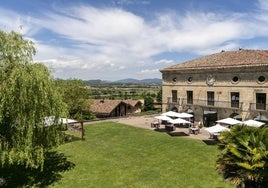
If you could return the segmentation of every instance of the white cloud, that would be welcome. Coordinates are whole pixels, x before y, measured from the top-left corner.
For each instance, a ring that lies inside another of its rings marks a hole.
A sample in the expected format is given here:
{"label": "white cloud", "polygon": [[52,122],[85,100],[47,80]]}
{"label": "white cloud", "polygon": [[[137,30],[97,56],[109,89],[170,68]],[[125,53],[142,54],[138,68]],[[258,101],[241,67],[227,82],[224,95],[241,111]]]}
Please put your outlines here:
{"label": "white cloud", "polygon": [[152,75],[157,74],[159,73],[159,69],[144,69],[146,70],[142,70],[138,72],[138,74],[143,75],[143,74],[148,75],[148,74]]}
{"label": "white cloud", "polygon": [[152,23],[145,22],[143,18],[120,9],[98,9],[91,7],[76,7],[67,11],[71,16],[65,16],[53,13],[48,15],[49,19],[39,21],[39,23],[56,33],[58,33],[72,40],[76,40],[84,43],[93,44],[96,49],[95,54],[99,52],[108,56],[121,56],[120,59],[124,58],[125,54],[132,57],[127,59],[137,59],[148,58],[166,51],[180,51],[186,48],[193,50],[214,46],[235,38],[243,38],[243,25],[237,23],[233,20],[225,21],[220,18],[217,21],[217,15],[213,14],[208,14],[198,13],[192,14],[188,13],[186,17],[181,18],[180,16],[172,17],[166,13],[165,15],[161,15]]}
{"label": "white cloud", "polygon": [[259,8],[263,10],[268,11],[268,1],[266,0],[258,0],[259,6]]}
{"label": "white cloud", "polygon": [[144,26],[143,19],[128,12],[118,9],[98,9],[91,7],[75,7],[65,11],[65,15],[54,13],[48,13],[45,19],[39,21],[39,24],[54,32],[64,36],[70,39],[93,44],[98,45],[110,45],[115,46],[119,48],[131,44],[138,34],[141,34]]}
{"label": "white cloud", "polygon": [[32,17],[27,15],[21,15],[16,12],[9,10],[1,8],[0,9],[0,28],[8,32],[12,30],[20,33],[23,35],[31,36],[35,34],[39,31],[40,28],[35,25],[32,25],[34,21],[35,18]]}
{"label": "white cloud", "polygon": [[238,49],[242,46],[239,46],[239,44],[232,42],[228,43],[222,45],[216,46],[212,48],[208,48],[202,49],[201,47],[201,49],[196,51],[197,54],[201,55],[205,56],[204,55],[216,53],[223,51],[229,51],[234,49]]}
{"label": "white cloud", "polygon": [[122,5],[140,5],[138,4],[146,5],[150,4],[150,1],[144,0],[115,0],[115,4]]}
{"label": "white cloud", "polygon": [[[100,78],[111,77],[111,74],[119,74],[115,71],[122,70],[128,70],[128,74],[150,76],[150,74],[160,75],[158,69],[175,62],[171,59],[154,59],[159,55],[166,52],[180,53],[185,52],[202,55],[205,55],[223,50],[239,49],[241,41],[253,38],[257,36],[268,36],[268,14],[267,12],[268,8],[267,1],[259,0],[259,6],[261,7],[257,13],[240,14],[234,13],[219,14],[214,12],[186,12],[186,14],[181,14],[174,12],[158,12],[155,16],[153,20],[149,20],[125,10],[117,8],[97,8],[90,6],[77,6],[65,8],[58,8],[56,12],[45,12],[37,17],[32,17],[18,14],[11,11],[0,9],[0,26],[9,30],[18,30],[17,28],[22,25],[22,34],[34,40],[38,53],[35,59],[44,63],[55,71],[55,73],[66,78],[70,76],[85,79],[90,79],[92,75]],[[40,33],[47,31],[52,33],[51,38],[43,41]],[[60,45],[60,39],[64,39],[65,43],[72,44],[71,46]],[[121,0],[116,3],[126,4],[130,4],[131,1],[125,0]],[[141,1],[145,3],[150,1]]]}
{"label": "white cloud", "polygon": [[162,59],[161,60],[155,61],[154,64],[156,65],[160,64],[163,65],[161,64],[169,65],[174,63],[174,60]]}

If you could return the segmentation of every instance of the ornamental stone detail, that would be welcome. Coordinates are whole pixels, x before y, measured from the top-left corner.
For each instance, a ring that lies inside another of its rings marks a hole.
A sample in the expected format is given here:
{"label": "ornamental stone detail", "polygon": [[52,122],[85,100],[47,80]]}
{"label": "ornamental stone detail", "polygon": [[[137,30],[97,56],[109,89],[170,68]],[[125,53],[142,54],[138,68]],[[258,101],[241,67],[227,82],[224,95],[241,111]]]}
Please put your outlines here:
{"label": "ornamental stone detail", "polygon": [[207,85],[209,86],[213,86],[215,82],[215,79],[213,75],[208,75],[206,81]]}

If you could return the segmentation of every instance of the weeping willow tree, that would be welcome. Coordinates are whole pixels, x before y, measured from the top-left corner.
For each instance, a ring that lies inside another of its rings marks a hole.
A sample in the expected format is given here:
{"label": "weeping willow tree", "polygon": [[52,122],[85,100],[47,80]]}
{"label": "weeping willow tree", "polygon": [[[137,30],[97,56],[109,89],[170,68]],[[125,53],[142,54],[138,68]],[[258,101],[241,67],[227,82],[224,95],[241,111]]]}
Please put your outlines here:
{"label": "weeping willow tree", "polygon": [[[8,33],[0,30],[0,136],[1,146],[0,155],[1,159],[0,161],[2,166],[7,165],[22,165],[28,168],[43,168],[45,152],[59,144],[61,140],[62,125],[58,123],[59,117],[65,113],[65,106],[62,101],[50,71],[43,64],[37,63],[33,63],[33,55],[35,55],[36,51],[32,42],[23,38],[19,33],[13,32]],[[44,118],[49,116],[54,116],[55,123],[50,126],[44,126]]]}

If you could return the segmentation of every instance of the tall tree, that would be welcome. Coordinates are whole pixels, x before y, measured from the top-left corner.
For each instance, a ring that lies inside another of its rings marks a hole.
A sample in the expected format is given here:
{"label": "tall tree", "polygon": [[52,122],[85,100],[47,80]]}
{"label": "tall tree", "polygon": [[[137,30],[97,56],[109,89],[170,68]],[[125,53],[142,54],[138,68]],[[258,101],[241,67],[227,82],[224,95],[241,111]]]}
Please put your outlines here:
{"label": "tall tree", "polygon": [[153,98],[150,96],[146,96],[144,99],[144,104],[143,111],[147,111],[154,110],[154,106],[153,102],[154,102]]}
{"label": "tall tree", "polygon": [[218,146],[221,152],[217,161],[216,166],[217,171],[222,174],[225,179],[236,185],[243,187],[267,187],[268,185],[268,131],[267,127],[259,128],[244,126],[239,126],[237,125],[232,128],[230,132],[228,131],[222,133],[219,137],[219,144]]}
{"label": "tall tree", "polygon": [[73,79],[63,80],[59,79],[58,81],[57,79],[57,85],[60,87],[63,98],[63,100],[67,105],[69,116],[75,119],[80,119],[78,120],[87,119],[92,119],[96,116],[91,112],[90,108],[91,104],[91,100],[89,100],[90,96],[90,91],[86,84],[86,83],[81,80],[77,79]]}
{"label": "tall tree", "polygon": [[158,92],[156,97],[157,101],[157,102],[162,103],[162,87]]}
{"label": "tall tree", "polygon": [[[23,165],[27,168],[38,168],[43,166],[45,153],[47,150],[59,144],[61,137],[61,126],[58,122],[59,117],[65,113],[65,106],[58,91],[53,78],[49,70],[42,64],[38,63],[34,63],[32,58],[36,51],[32,42],[24,39],[19,33],[13,32],[8,33],[0,30],[0,136],[1,140],[0,161],[2,165],[12,165],[14,164]],[[53,126],[44,126],[44,117],[53,116],[55,121]]]}

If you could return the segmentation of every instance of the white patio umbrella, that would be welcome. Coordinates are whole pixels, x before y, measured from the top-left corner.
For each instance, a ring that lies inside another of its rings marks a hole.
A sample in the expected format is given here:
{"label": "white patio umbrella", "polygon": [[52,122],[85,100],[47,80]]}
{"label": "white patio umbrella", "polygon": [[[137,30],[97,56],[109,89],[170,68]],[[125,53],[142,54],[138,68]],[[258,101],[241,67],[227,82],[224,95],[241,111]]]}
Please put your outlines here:
{"label": "white patio umbrella", "polygon": [[169,117],[164,115],[162,115],[154,117],[159,120],[168,121],[172,120],[173,119]]}
{"label": "white patio umbrella", "polygon": [[188,121],[180,118],[176,118],[176,119],[169,120],[168,122],[174,124],[190,124],[192,123]]}
{"label": "white patio umbrella", "polygon": [[221,124],[217,124],[211,127],[210,127],[204,129],[210,133],[219,133],[223,131],[227,131],[231,130],[225,127],[220,125]]}
{"label": "white patio umbrella", "polygon": [[221,123],[230,125],[241,124],[242,122],[238,120],[228,117],[228,118],[223,119],[215,121],[218,123]]}
{"label": "white patio umbrella", "polygon": [[59,122],[60,120],[60,123],[66,124],[77,123],[79,122],[79,121],[72,119],[64,118],[60,118]]}
{"label": "white patio umbrella", "polygon": [[194,117],[192,116],[194,115],[190,114],[184,112],[182,113],[178,113],[178,117],[181,118],[189,118]]}
{"label": "white patio umbrella", "polygon": [[166,112],[160,115],[162,115],[172,117],[179,117],[179,113],[177,112],[171,111],[167,111],[169,112]]}
{"label": "white patio umbrella", "polygon": [[259,120],[268,121],[268,118],[266,116],[262,115],[258,115],[253,119],[255,120]]}
{"label": "white patio umbrella", "polygon": [[241,123],[248,126],[256,127],[259,127],[265,124],[265,123],[250,119],[251,120],[247,120],[243,122]]}
{"label": "white patio umbrella", "polygon": [[[47,116],[49,117],[44,117],[43,120],[43,125],[46,126],[50,126],[54,125],[55,117],[56,116]],[[71,119],[65,118],[59,118],[58,123],[61,124],[61,123],[63,124],[78,123],[79,121]]]}

